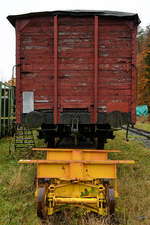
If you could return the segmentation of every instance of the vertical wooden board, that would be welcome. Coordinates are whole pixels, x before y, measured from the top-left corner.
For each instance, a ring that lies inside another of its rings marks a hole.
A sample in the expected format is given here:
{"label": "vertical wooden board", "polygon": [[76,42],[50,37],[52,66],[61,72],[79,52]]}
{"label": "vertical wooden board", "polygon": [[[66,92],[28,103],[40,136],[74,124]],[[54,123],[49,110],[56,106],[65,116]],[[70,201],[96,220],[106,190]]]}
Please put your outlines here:
{"label": "vertical wooden board", "polygon": [[58,16],[54,16],[54,123],[57,124],[58,120]]}
{"label": "vertical wooden board", "polygon": [[97,117],[98,101],[98,68],[99,70],[98,65],[98,21],[99,23],[98,18],[98,16],[95,16],[94,19],[94,88],[93,86],[94,92],[94,111],[93,120],[92,122],[96,124],[97,122]]}
{"label": "vertical wooden board", "polygon": [[131,111],[132,123],[135,124],[136,122],[136,41],[137,27],[136,29],[135,25],[133,25],[132,36],[132,87],[131,85],[132,91],[131,107]]}

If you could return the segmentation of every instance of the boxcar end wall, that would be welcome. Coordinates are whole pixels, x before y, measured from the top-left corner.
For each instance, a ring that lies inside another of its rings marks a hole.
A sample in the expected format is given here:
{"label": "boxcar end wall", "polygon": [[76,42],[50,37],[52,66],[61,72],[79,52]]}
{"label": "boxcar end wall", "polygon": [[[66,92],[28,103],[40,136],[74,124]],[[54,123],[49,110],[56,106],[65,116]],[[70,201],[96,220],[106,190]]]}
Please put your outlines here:
{"label": "boxcar end wall", "polygon": [[140,22],[137,14],[101,11],[56,11],[52,12],[34,13],[14,16],[8,16],[8,19],[16,29],[16,51],[17,75],[16,103],[17,111],[16,110],[17,123],[20,123],[29,113],[34,112],[34,117],[39,119],[40,123],[49,124],[72,124],[74,119],[78,120],[80,124],[109,124],[115,127],[125,124],[130,123],[134,124],[136,119],[135,111],[136,103],[136,34],[137,26]]}

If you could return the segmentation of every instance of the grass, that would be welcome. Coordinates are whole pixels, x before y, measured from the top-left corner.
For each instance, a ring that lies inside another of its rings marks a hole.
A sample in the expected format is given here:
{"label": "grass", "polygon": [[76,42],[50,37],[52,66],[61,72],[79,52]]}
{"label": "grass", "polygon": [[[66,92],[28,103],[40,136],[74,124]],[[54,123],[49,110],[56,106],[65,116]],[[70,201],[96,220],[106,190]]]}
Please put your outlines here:
{"label": "grass", "polygon": [[125,137],[125,133],[122,131],[120,131],[117,136],[114,140],[109,142],[106,147],[108,149],[119,149],[123,152],[119,153],[115,153],[111,155],[111,159],[128,159],[135,160],[135,165],[118,165],[118,187],[119,197],[118,202],[117,211],[121,218],[122,224],[133,225],[145,224],[150,225],[150,194],[149,196],[150,190],[150,151],[140,143],[133,140],[126,142]]}
{"label": "grass", "polygon": [[150,131],[150,115],[149,114],[146,116],[137,117],[137,121],[135,127],[138,128],[148,131]]}
{"label": "grass", "polygon": [[35,174],[35,167],[26,165],[28,166],[19,165],[16,160],[12,159],[12,158],[8,153],[8,144],[11,139],[8,138],[0,140],[0,150],[1,154],[0,165],[0,217],[0,225],[17,225],[26,224],[31,225],[29,224],[35,225],[40,224],[40,220],[36,216],[33,192],[34,189],[33,178]]}
{"label": "grass", "polygon": [[[125,137],[125,131],[120,131],[116,133],[116,137],[114,140],[110,140],[106,145],[106,149],[117,149],[121,150],[121,153],[110,153],[110,159],[128,159],[135,160],[136,163],[132,165],[118,165],[118,187],[119,197],[117,201],[117,206],[116,210],[120,221],[120,225],[150,225],[150,151],[140,143],[133,140],[126,142]],[[9,143],[11,142],[11,138],[5,138],[0,140],[0,216],[0,225],[42,225],[41,221],[37,218],[36,214],[34,193],[35,189],[34,184],[34,180],[36,169],[34,165],[19,165],[16,159],[9,155]],[[57,218],[55,222],[56,225],[62,224],[69,225],[105,225],[109,223],[101,221],[95,216],[85,217],[84,216],[78,217],[67,213],[59,219]],[[44,145],[41,141],[38,145]],[[47,222],[48,225],[52,224],[51,222]],[[80,218],[80,221],[76,218]]]}

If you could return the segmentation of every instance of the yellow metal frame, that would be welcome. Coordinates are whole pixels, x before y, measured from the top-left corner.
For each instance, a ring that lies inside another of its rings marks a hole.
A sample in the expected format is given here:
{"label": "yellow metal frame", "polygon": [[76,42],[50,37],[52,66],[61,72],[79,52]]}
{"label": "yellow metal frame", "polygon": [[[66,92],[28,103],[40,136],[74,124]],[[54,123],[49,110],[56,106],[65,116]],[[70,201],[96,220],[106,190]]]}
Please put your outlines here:
{"label": "yellow metal frame", "polygon": [[121,152],[118,150],[111,150],[79,149],[61,149],[33,148],[34,151],[38,150],[47,152],[46,160],[19,160],[20,163],[37,163],[37,182],[36,197],[38,192],[38,188],[42,185],[39,181],[45,179],[49,181],[46,185],[45,199],[49,202],[48,206],[44,205],[47,209],[47,214],[50,215],[59,210],[63,205],[69,204],[73,206],[84,207],[91,211],[96,212],[101,215],[107,215],[109,211],[108,198],[107,193],[108,185],[104,185],[104,179],[108,179],[113,182],[115,197],[119,196],[118,195],[117,190],[117,164],[132,164],[135,162],[131,160],[108,160],[108,152]]}
{"label": "yellow metal frame", "polygon": [[[10,117],[1,117],[1,119],[6,120],[10,119],[8,118]],[[11,117],[11,119],[15,120],[17,118],[15,117]]]}

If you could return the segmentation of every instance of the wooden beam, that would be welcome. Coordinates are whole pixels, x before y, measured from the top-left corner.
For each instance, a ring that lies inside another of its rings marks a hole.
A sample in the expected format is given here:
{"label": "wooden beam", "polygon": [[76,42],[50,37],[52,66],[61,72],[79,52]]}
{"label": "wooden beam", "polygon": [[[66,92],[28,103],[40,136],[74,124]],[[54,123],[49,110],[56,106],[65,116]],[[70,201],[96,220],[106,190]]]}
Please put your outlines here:
{"label": "wooden beam", "polygon": [[137,29],[134,25],[132,32],[132,93],[131,108],[131,120],[134,125],[136,122],[136,39]]}
{"label": "wooden beam", "polygon": [[54,124],[57,124],[58,120],[58,17],[56,16],[54,16]]}
{"label": "wooden beam", "polygon": [[98,16],[95,16],[94,21],[94,121],[92,122],[97,123],[97,116],[98,100]]}

